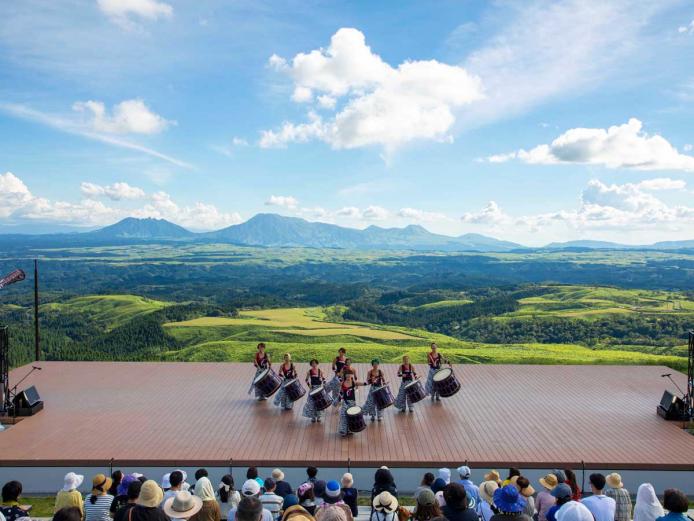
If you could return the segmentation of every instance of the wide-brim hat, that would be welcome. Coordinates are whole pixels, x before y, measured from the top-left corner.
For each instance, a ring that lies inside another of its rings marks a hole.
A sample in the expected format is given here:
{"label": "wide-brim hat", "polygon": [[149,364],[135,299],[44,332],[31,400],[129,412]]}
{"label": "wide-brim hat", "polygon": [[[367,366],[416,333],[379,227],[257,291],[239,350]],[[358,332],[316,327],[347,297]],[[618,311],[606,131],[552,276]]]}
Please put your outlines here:
{"label": "wide-brim hat", "polygon": [[494,504],[501,512],[510,513],[518,513],[524,510],[526,503],[525,499],[520,494],[517,488],[513,485],[510,484],[496,490],[493,495]]}
{"label": "wide-brim hat", "polygon": [[377,511],[382,512],[390,513],[395,512],[398,508],[399,504],[397,499],[393,495],[386,490],[375,497],[372,503],[373,508]]}
{"label": "wide-brim hat", "polygon": [[202,499],[193,495],[188,491],[179,491],[173,496],[167,499],[164,504],[163,509],[166,515],[173,519],[187,519],[191,517],[201,510],[203,503]]}
{"label": "wide-brim hat", "polygon": [[606,484],[612,488],[623,488],[623,484],[622,479],[620,474],[616,473],[612,473],[607,476],[606,477]]}
{"label": "wide-brim hat", "polygon": [[95,493],[95,495],[100,495],[108,493],[108,492],[111,487],[113,482],[111,478],[106,476],[103,474],[98,474],[93,477],[92,482],[92,493]]}
{"label": "wide-brim hat", "polygon": [[141,489],[140,494],[136,502],[139,505],[146,507],[158,507],[161,503],[163,499],[163,492],[159,485],[156,481],[150,479],[143,483]]}
{"label": "wide-brim hat", "polygon": [[272,472],[272,477],[275,481],[279,481],[284,480],[285,476],[284,472],[280,469],[274,469]]}
{"label": "wide-brim hat", "polygon": [[558,481],[555,475],[550,473],[543,477],[539,479],[539,483],[548,490],[552,490],[558,485]]}
{"label": "wide-brim hat", "polygon": [[64,480],[64,484],[63,491],[69,491],[74,489],[78,489],[84,481],[84,476],[77,474],[73,472],[70,472],[65,475]]}
{"label": "wide-brim hat", "polygon": [[498,482],[501,480],[499,472],[496,470],[491,470],[491,471],[485,474],[484,477],[484,481],[494,481]]}
{"label": "wide-brim hat", "polygon": [[481,498],[489,504],[493,504],[493,495],[495,491],[499,488],[498,482],[494,480],[487,480],[479,485],[479,494]]}

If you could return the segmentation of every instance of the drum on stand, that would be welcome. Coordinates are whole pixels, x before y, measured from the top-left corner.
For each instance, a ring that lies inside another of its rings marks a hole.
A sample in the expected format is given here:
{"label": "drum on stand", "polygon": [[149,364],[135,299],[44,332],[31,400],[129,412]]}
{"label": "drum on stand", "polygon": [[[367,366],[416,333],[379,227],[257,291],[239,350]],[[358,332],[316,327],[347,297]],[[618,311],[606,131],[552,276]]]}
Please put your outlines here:
{"label": "drum on stand", "polygon": [[285,384],[284,389],[289,399],[293,402],[297,401],[306,394],[306,390],[298,378],[294,378]]}
{"label": "drum on stand", "polygon": [[363,413],[362,408],[358,406],[352,406],[347,409],[346,413],[348,429],[351,432],[360,432],[366,429],[366,424]]}
{"label": "drum on stand", "polygon": [[460,389],[461,385],[451,368],[441,368],[433,375],[433,386],[436,391],[442,397],[450,397],[457,393]]}
{"label": "drum on stand", "polygon": [[278,376],[272,368],[267,368],[256,377],[253,383],[254,387],[266,398],[272,396],[280,387],[282,383],[282,379]]}
{"label": "drum on stand", "polygon": [[309,393],[309,399],[313,400],[314,405],[316,410],[320,411],[324,410],[328,408],[332,405],[332,401],[329,395],[324,386],[321,386],[314,389]]}
{"label": "drum on stand", "polygon": [[384,385],[374,390],[372,394],[376,406],[380,411],[392,405],[396,399],[390,389],[389,385]]}
{"label": "drum on stand", "polygon": [[405,386],[405,392],[409,402],[413,404],[418,402],[422,400],[426,397],[426,392],[422,384],[419,380],[415,380]]}

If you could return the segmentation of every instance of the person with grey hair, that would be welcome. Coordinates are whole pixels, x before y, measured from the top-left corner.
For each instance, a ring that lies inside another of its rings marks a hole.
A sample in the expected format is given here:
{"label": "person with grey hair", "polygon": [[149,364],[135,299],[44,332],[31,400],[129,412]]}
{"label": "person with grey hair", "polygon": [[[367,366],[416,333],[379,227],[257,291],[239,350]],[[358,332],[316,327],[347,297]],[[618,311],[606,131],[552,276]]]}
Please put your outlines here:
{"label": "person with grey hair", "polygon": [[257,497],[247,496],[242,498],[236,511],[234,517],[229,516],[229,521],[265,521],[264,510],[262,504]]}

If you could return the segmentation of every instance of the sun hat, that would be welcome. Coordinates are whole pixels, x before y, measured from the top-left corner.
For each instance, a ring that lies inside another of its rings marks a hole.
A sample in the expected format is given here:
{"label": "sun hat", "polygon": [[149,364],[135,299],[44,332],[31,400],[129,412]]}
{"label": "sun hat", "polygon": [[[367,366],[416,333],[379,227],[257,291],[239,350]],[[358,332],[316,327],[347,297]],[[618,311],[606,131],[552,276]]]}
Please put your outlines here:
{"label": "sun hat", "polygon": [[336,480],[327,480],[325,491],[323,495],[323,498],[326,503],[336,503],[342,499],[342,493],[340,485]]}
{"label": "sun hat", "polygon": [[395,512],[398,508],[398,501],[392,494],[387,491],[384,491],[377,495],[374,499],[372,503],[373,508],[377,511],[382,512],[390,513]]}
{"label": "sun hat", "polygon": [[493,480],[488,480],[480,484],[479,489],[479,493],[481,498],[489,504],[491,505],[494,503],[493,496],[496,490],[499,489],[499,485],[497,481]]}
{"label": "sun hat", "polygon": [[161,485],[162,489],[166,490],[167,489],[171,488],[170,479],[170,474],[172,473],[167,473],[163,475]]}
{"label": "sun hat", "polygon": [[558,481],[555,475],[550,473],[543,477],[539,479],[539,483],[545,488],[551,491],[553,489],[558,485]]}
{"label": "sun hat", "polygon": [[341,486],[344,488],[351,488],[353,485],[353,477],[351,473],[344,473],[341,479]]}
{"label": "sun hat", "polygon": [[164,513],[172,519],[188,519],[201,510],[203,502],[201,498],[193,495],[188,491],[178,491],[176,494],[166,500],[163,507]]}
{"label": "sun hat", "polygon": [[[314,517],[310,515],[304,507],[300,505],[294,505],[285,509],[281,519],[285,521],[315,521]],[[343,521],[347,521],[345,516]]]}
{"label": "sun hat", "polygon": [[143,483],[140,494],[137,500],[137,504],[146,507],[158,507],[161,503],[163,499],[163,492],[155,480],[148,480]]}
{"label": "sun hat", "polygon": [[95,495],[99,495],[106,494],[112,485],[112,478],[108,477],[103,474],[98,474],[93,477],[92,482],[92,487],[91,492]]}
{"label": "sun hat", "polygon": [[117,488],[117,494],[123,496],[127,495],[130,484],[136,481],[138,481],[137,477],[133,474],[126,474],[123,478]]}
{"label": "sun hat", "polygon": [[620,474],[616,473],[612,473],[607,476],[606,477],[606,482],[609,487],[617,489],[618,488],[623,488],[623,484],[622,479]]}
{"label": "sun hat", "polygon": [[436,497],[434,493],[431,489],[425,488],[418,493],[415,499],[417,503],[423,506],[433,506],[436,501]]}
{"label": "sun hat", "polygon": [[450,484],[451,473],[450,469],[446,468],[442,468],[438,470],[438,476],[446,482],[446,484]]}
{"label": "sun hat", "polygon": [[594,518],[591,512],[583,503],[572,501],[562,506],[555,514],[557,521],[594,521]]}
{"label": "sun hat", "polygon": [[84,476],[77,474],[73,472],[68,472],[64,478],[64,482],[63,491],[69,491],[74,489],[78,489],[84,481]]}
{"label": "sun hat", "polygon": [[491,470],[491,471],[485,474],[484,477],[484,481],[494,481],[498,482],[501,481],[500,475],[498,471],[496,470]]}
{"label": "sun hat", "polygon": [[501,512],[508,513],[517,513],[523,511],[526,503],[525,499],[520,494],[517,488],[513,485],[506,485],[505,487],[499,488],[494,492],[493,497],[494,504]]}
{"label": "sun hat", "polygon": [[242,486],[241,493],[244,496],[255,496],[259,494],[261,489],[259,483],[254,479],[246,480]]}
{"label": "sun hat", "polygon": [[468,466],[464,465],[459,467],[458,467],[457,471],[461,478],[462,479],[468,479],[471,473],[471,469]]}
{"label": "sun hat", "polygon": [[570,486],[564,483],[560,483],[551,491],[551,495],[558,499],[572,498],[572,491]]}
{"label": "sun hat", "polygon": [[284,472],[280,469],[274,469],[272,472],[272,477],[275,481],[279,481],[284,480],[285,476]]}

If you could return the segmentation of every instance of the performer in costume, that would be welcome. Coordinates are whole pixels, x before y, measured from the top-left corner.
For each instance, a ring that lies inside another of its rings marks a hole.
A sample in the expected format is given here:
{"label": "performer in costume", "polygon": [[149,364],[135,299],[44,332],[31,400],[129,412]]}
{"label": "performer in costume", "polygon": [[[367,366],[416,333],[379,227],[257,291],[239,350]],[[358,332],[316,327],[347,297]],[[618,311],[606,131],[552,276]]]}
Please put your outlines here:
{"label": "performer in costume", "polygon": [[373,397],[373,392],[377,389],[385,384],[385,377],[383,372],[379,369],[380,360],[376,358],[371,361],[372,368],[367,372],[366,379],[366,383],[370,385],[370,387],[367,400],[362,409],[364,413],[371,416],[371,421],[374,421],[377,417],[378,421],[382,420],[383,411],[378,408]]}
{"label": "performer in costume", "polygon": [[398,394],[393,405],[401,412],[405,412],[408,408],[411,413],[413,410],[413,404],[411,404],[407,398],[407,395],[404,388],[410,383],[415,380],[418,376],[414,367],[410,362],[409,356],[405,355],[402,360],[402,363],[399,367],[397,375],[401,378],[401,383]]}
{"label": "performer in costume", "polygon": [[[305,381],[309,388],[310,391],[325,384],[325,379],[321,369],[319,367],[319,363],[317,359],[312,359],[310,362],[310,368],[307,373]],[[319,422],[321,421],[322,411],[316,410],[313,401],[310,396],[308,396],[302,411],[302,415],[307,418],[311,419],[312,423]]]}
{"label": "performer in costume", "polygon": [[255,396],[258,400],[263,401],[267,399],[253,384],[257,376],[264,370],[272,366],[269,355],[265,351],[266,346],[262,342],[257,345],[257,352],[254,358],[254,366],[256,369],[248,394],[255,389]]}
{"label": "performer in costume", "polygon": [[284,388],[287,383],[297,377],[297,373],[294,365],[291,360],[291,353],[285,353],[283,362],[279,369],[279,375],[283,380],[281,387],[277,393],[273,403],[277,406],[282,408],[285,410],[291,410],[293,407],[293,403],[289,398]]}
{"label": "performer in costume", "polygon": [[348,427],[347,416],[347,409],[356,405],[356,387],[368,385],[364,382],[359,382],[356,380],[354,372],[348,369],[343,371],[343,380],[340,388],[339,399],[342,403],[340,410],[339,425],[339,432],[342,437],[344,437],[350,434]]}
{"label": "performer in costume", "polygon": [[333,360],[332,367],[334,374],[333,378],[329,382],[326,387],[326,389],[331,395],[333,401],[336,405],[339,397],[342,370],[346,360],[346,349],[341,347],[338,351],[338,356]]}
{"label": "performer in costume", "polygon": [[431,397],[431,401],[440,401],[440,395],[435,391],[433,383],[434,374],[441,368],[441,364],[446,362],[450,367],[450,362],[444,359],[438,351],[438,347],[436,343],[431,343],[431,351],[428,355],[428,360],[429,370],[425,390]]}

